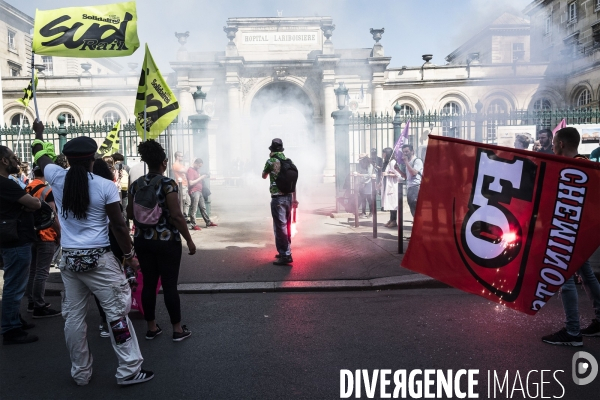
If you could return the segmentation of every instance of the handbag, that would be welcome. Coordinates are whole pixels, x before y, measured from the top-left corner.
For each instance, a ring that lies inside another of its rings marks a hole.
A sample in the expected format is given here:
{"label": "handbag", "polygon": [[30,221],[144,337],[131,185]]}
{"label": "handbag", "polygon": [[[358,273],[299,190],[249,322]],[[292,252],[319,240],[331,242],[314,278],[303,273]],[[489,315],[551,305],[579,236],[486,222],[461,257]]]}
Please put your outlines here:
{"label": "handbag", "polygon": [[19,224],[19,219],[23,211],[22,208],[21,210],[15,219],[0,220],[0,244],[4,245],[9,244],[15,242],[19,240],[18,228]]}

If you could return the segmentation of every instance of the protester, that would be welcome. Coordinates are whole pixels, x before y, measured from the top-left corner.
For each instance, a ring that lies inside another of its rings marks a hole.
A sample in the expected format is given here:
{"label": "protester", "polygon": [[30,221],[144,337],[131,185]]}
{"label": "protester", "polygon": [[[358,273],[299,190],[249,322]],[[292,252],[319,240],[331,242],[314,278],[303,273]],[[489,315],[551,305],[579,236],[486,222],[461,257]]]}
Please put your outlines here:
{"label": "protester", "polygon": [[130,310],[131,298],[131,289],[120,264],[110,249],[107,220],[111,223],[112,230],[125,256],[124,264],[135,269],[140,268],[120,210],[120,195],[114,183],[93,174],[94,156],[98,148],[97,143],[89,137],[77,137],[67,142],[63,149],[70,165],[69,171],[53,164],[47,153],[52,144],[43,142],[44,124],[36,120],[33,125],[37,138],[32,144],[32,152],[52,189],[57,207],[61,212],[61,244],[63,248],[63,256],[59,265],[65,289],[62,311],[65,318],[65,337],[72,364],[71,374],[77,385],[87,385],[91,379],[93,358],[90,352],[86,335],[87,327],[85,320],[89,295],[92,293],[97,296],[109,322],[108,327],[111,334],[111,342],[119,363],[116,375],[118,385],[129,385],[150,381],[154,376],[153,372],[142,369],[143,358],[140,351],[135,331],[127,315]]}
{"label": "protester", "polygon": [[[542,341],[550,344],[574,346],[578,347],[583,345],[582,336],[600,336],[600,285],[588,260],[581,267],[578,272],[592,299],[596,318],[592,320],[591,324],[584,329],[580,329],[580,320],[578,308],[578,294],[573,275],[563,285],[561,289],[561,297],[566,317],[566,327],[553,334],[542,337]],[[585,159],[585,157],[578,154],[578,148],[580,140],[579,132],[574,127],[566,127],[558,131],[553,139],[552,146],[555,154],[560,156],[572,158]]]}
{"label": "protester", "polygon": [[393,150],[389,147],[383,149],[382,181],[381,183],[382,191],[381,200],[383,211],[390,211],[390,219],[384,226],[389,228],[393,228],[397,227],[398,193],[398,182],[401,175],[397,167],[397,163],[393,156]]}
{"label": "protester", "polygon": [[383,159],[381,157],[377,156],[377,151],[376,147],[371,149],[370,158],[371,164],[373,168],[373,170],[376,175],[376,181],[380,183],[381,177],[383,163]]}
{"label": "protester", "polygon": [[0,224],[0,251],[2,258],[4,275],[3,280],[1,327],[1,332],[3,336],[3,345],[32,343],[38,340],[37,335],[29,334],[24,330],[32,328],[33,324],[26,323],[21,317],[19,311],[21,300],[25,292],[32,255],[32,243],[36,241],[34,226],[33,212],[41,207],[40,200],[28,194],[16,183],[8,178],[12,174],[19,172],[19,162],[12,150],[5,146],[0,145]]}
{"label": "protester", "polygon": [[553,149],[552,151],[553,135],[552,130],[548,129],[543,129],[538,132],[538,138],[540,147],[539,150],[535,150],[538,152],[548,154],[554,154]]}
{"label": "protester", "polygon": [[113,153],[112,157],[114,161],[114,167],[116,172],[117,184],[121,191],[121,195],[123,212],[123,216],[126,221],[127,225],[130,225],[126,215],[125,209],[126,210],[128,198],[129,178],[130,168],[124,162],[124,156],[119,153]]}
{"label": "protester", "polygon": [[[359,157],[357,168],[357,172],[359,175],[358,191],[359,189],[359,206],[362,210],[362,211],[359,217],[366,218],[371,216],[374,211],[372,201],[372,181],[373,167],[367,153],[361,153]],[[367,203],[370,211],[369,215],[366,214],[366,209]]]}
{"label": "protester", "polygon": [[411,214],[414,219],[418,195],[422,178],[423,166],[423,161],[414,155],[414,151],[412,145],[407,144],[402,146],[402,158],[404,163],[400,165],[400,175],[406,180],[407,194],[407,202],[409,206]]}
{"label": "protester", "polygon": [[64,154],[61,154],[56,157],[55,164],[58,165],[64,169],[68,169],[69,168],[69,164],[67,158]]}
{"label": "protester", "polygon": [[[57,247],[60,242],[60,226],[59,219],[55,218],[53,226],[37,232],[38,239],[32,245],[32,258],[30,267],[29,278],[25,294],[28,300],[27,312],[33,312],[33,319],[60,316],[60,312],[49,308],[51,303],[45,303],[44,296],[46,282],[49,276],[50,265]],[[35,179],[26,187],[26,192],[35,197],[47,203],[56,214],[56,208],[52,191],[46,182],[40,166],[35,166],[33,172]]]}
{"label": "protester", "polygon": [[180,150],[174,153],[175,161],[172,166],[173,174],[174,174],[176,183],[181,183],[182,189],[181,195],[183,200],[183,214],[186,220],[188,219],[188,213],[190,201],[188,193],[188,182],[187,178],[186,173],[188,169],[183,163],[184,155]]}
{"label": "protester", "polygon": [[[165,303],[173,328],[172,341],[181,341],[189,337],[192,333],[185,325],[181,325],[181,317],[180,300],[177,287],[182,252],[181,235],[186,240],[190,256],[196,253],[196,247],[191,237],[179,205],[178,186],[174,180],[163,175],[167,168],[168,161],[164,150],[160,144],[153,140],[148,140],[139,144],[138,151],[142,160],[148,165],[148,173],[130,184],[127,214],[129,219],[133,219],[136,226],[134,238],[134,243],[137,250],[144,281],[142,292],[142,305],[148,328],[146,339],[151,340],[162,333],[162,329],[156,322],[155,316],[156,300],[156,289],[159,277],[161,279]],[[141,181],[148,185],[156,180],[155,188],[161,213],[158,224],[154,226],[142,226],[134,217],[134,201],[136,193],[141,189]]]}
{"label": "protester", "polygon": [[273,226],[275,238],[275,242],[278,253],[276,256],[277,260],[272,263],[275,265],[290,265],[293,261],[291,247],[291,225],[292,221],[291,216],[293,197],[292,193],[282,193],[278,187],[276,181],[281,169],[281,160],[288,160],[283,152],[284,150],[282,139],[274,138],[269,148],[270,154],[262,173],[262,179],[270,178],[269,190],[271,195],[271,212],[273,220]]}
{"label": "protester", "polygon": [[514,148],[519,149],[528,149],[529,145],[533,143],[533,139],[529,133],[518,133],[515,138],[514,147]]}
{"label": "protester", "polygon": [[590,152],[592,153],[590,155],[590,160],[596,162],[600,162],[600,146]]}
{"label": "protester", "polygon": [[190,200],[191,199],[189,211],[189,219],[192,226],[191,230],[201,230],[201,228],[196,225],[196,214],[198,207],[207,227],[216,227],[217,225],[211,221],[206,209],[205,200],[202,194],[203,184],[203,180],[209,176],[206,174],[199,175],[204,161],[198,157],[194,162],[193,166],[189,168],[186,175],[188,183]]}

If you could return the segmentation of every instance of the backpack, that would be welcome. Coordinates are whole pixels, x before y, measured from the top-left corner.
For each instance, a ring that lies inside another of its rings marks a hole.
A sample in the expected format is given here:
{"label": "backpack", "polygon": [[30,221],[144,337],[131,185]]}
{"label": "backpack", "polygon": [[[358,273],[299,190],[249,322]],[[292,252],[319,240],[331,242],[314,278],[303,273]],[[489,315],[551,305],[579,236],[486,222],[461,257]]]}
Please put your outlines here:
{"label": "backpack", "polygon": [[[56,216],[53,209],[51,208],[49,204],[45,202],[47,196],[51,189],[49,185],[44,184],[40,184],[33,188],[27,187],[26,190],[30,195],[38,198],[41,203],[41,208],[33,212],[34,222],[34,229],[39,232],[50,227],[54,224]],[[34,195],[41,190],[39,189],[43,189],[41,194],[39,197]]]}
{"label": "backpack", "polygon": [[136,227],[143,228],[151,228],[157,225],[162,215],[163,211],[159,204],[156,192],[163,177],[162,175],[157,175],[151,179],[149,184],[146,184],[144,175],[137,180],[137,190],[133,199],[133,216]]}
{"label": "backpack", "polygon": [[280,171],[275,181],[277,187],[282,193],[287,194],[295,192],[296,185],[298,177],[298,169],[293,163],[291,159],[283,160],[277,157],[274,157],[280,161]]}

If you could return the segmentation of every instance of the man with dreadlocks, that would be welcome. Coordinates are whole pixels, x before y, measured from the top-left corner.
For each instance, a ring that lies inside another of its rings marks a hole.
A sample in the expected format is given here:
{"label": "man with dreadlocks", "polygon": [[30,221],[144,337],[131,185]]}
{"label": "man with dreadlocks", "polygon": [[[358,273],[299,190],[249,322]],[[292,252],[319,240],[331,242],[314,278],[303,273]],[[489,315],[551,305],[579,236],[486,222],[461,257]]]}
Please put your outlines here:
{"label": "man with dreadlocks", "polygon": [[130,310],[131,290],[121,265],[110,249],[108,230],[110,220],[112,230],[124,254],[124,264],[139,270],[139,264],[120,210],[120,193],[114,183],[92,173],[97,144],[90,137],[77,137],[66,143],[63,149],[71,169],[66,170],[52,163],[53,149],[51,144],[43,142],[43,124],[36,120],[32,126],[37,138],[32,144],[32,154],[54,192],[55,203],[61,215],[63,257],[59,266],[65,287],[62,310],[65,321],[65,336],[72,364],[71,374],[78,385],[85,385],[91,380],[93,359],[89,349],[86,336],[87,326],[85,320],[89,296],[92,292],[98,299],[106,314],[112,344],[119,362],[116,376],[118,385],[130,385],[145,382],[153,378],[154,374],[141,368],[143,360],[134,329],[127,315]]}

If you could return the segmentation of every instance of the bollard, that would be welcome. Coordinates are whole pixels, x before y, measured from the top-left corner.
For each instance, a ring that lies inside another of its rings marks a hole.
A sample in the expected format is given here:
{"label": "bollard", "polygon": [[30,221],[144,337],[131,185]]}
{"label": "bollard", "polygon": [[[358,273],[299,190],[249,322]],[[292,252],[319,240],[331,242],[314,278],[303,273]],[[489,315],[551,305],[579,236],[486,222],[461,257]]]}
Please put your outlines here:
{"label": "bollard", "polygon": [[403,182],[398,182],[398,239],[398,254],[403,254]]}
{"label": "bollard", "polygon": [[372,201],[371,208],[373,228],[373,238],[377,238],[377,187],[376,174],[374,174],[373,173],[371,182],[372,184]]}
{"label": "bollard", "polygon": [[355,217],[354,227],[357,228],[359,227],[359,209],[358,211],[359,206],[357,184],[357,174],[355,171],[352,178],[353,182],[354,200],[354,219]]}

